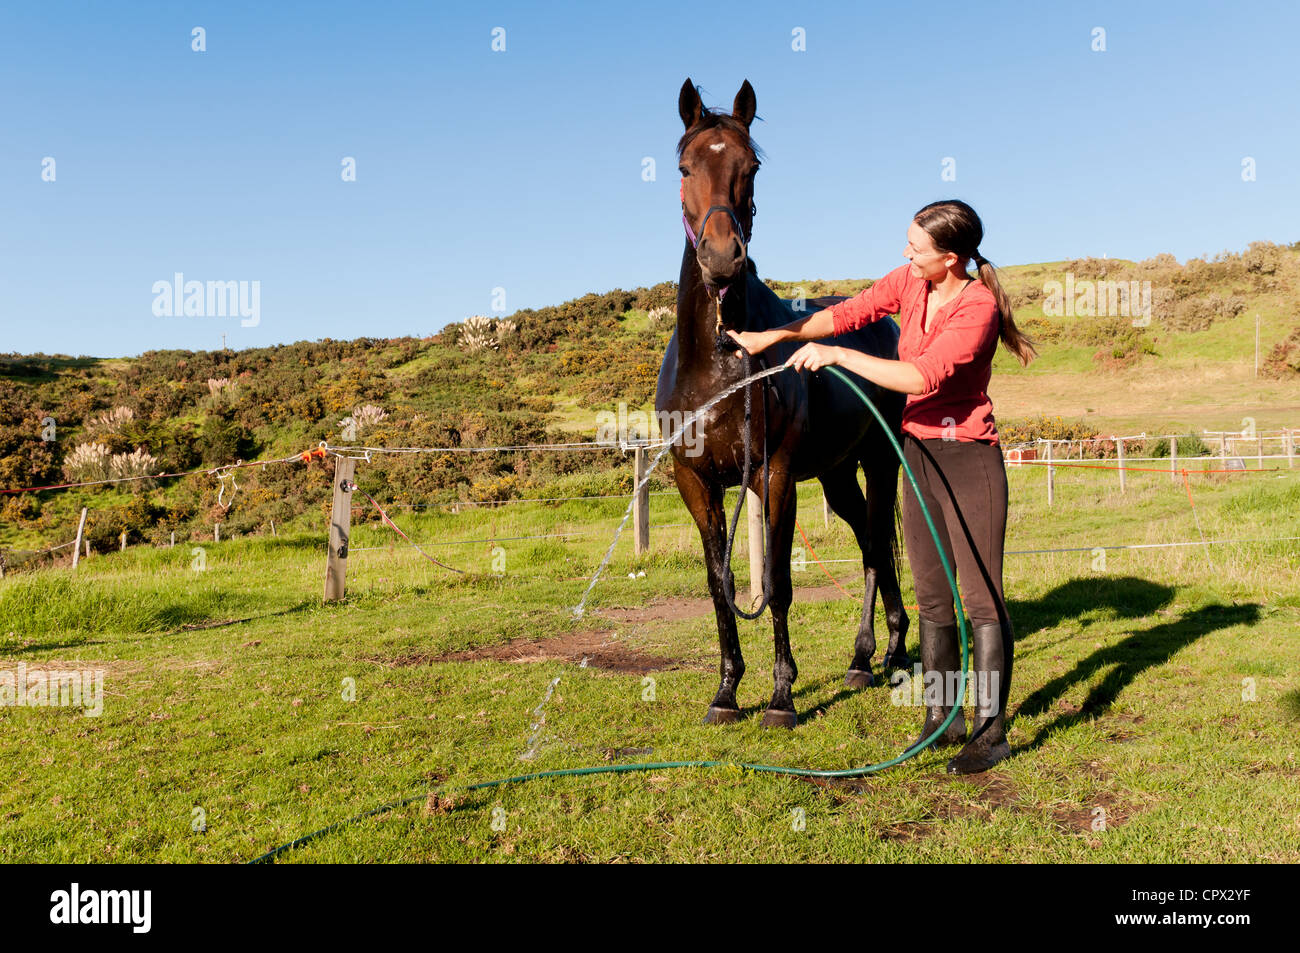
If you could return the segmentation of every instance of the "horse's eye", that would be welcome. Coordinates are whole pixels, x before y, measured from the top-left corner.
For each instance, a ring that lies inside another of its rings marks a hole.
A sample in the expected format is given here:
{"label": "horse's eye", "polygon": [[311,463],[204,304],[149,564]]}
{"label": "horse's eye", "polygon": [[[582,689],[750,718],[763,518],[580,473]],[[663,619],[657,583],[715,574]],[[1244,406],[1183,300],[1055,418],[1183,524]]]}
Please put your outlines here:
{"label": "horse's eye", "polygon": [[679,171],[684,178],[689,175],[688,170],[683,167],[679,167]]}

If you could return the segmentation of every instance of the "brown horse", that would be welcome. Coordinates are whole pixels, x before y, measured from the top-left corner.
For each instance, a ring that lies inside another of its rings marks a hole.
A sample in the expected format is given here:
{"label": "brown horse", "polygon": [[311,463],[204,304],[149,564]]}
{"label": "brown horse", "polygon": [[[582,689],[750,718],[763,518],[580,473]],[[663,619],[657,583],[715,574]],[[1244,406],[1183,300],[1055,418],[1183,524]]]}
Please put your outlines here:
{"label": "brown horse", "polygon": [[[828,373],[785,371],[740,389],[699,419],[697,439],[673,444],[675,483],[701,534],[721,646],[720,685],[704,721],[726,723],[741,717],[735,694],[745,668],[737,632],[736,611],[723,500],[725,488],[740,485],[748,468],[748,487],[766,499],[765,529],[769,540],[763,587],[772,612],[775,649],[774,692],[761,724],[793,728],[796,718],[791,689],[798,672],[790,648],[787,615],[792,600],[791,555],[798,481],[819,478],[831,509],[851,526],[862,554],[866,592],[846,685],[856,689],[874,684],[870,663],[875,652],[874,605],[879,587],[890,635],[884,665],[907,666],[905,639],[909,621],[902,604],[897,569],[899,551],[896,518],[899,461],[877,421],[843,382]],[[759,330],[783,325],[804,315],[761,282],[746,252],[754,216],[753,191],[759,153],[748,132],[756,110],[755,94],[747,79],[736,96],[731,114],[706,109],[689,77],[680,90],[679,112],[686,129],[678,144],[686,243],[680,269],[676,329],[665,354],[658,380],[656,406],[661,420],[690,413],[753,371],[786,362],[796,348],[791,344],[768,347],[759,357],[739,359],[726,330]],[[899,331],[895,321],[884,319],[831,342],[895,360]],[[899,437],[904,397],[851,374]],[[809,301],[814,308],[827,306],[843,298],[828,297]],[[861,464],[868,480],[865,498],[856,478]],[[743,466],[749,453],[767,466]]]}

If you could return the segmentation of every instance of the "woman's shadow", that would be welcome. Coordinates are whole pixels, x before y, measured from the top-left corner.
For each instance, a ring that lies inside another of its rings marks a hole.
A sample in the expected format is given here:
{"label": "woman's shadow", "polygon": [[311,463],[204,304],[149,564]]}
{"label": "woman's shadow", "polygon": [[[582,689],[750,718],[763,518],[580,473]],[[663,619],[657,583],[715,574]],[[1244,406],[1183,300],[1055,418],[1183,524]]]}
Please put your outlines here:
{"label": "woman's shadow", "polygon": [[[1035,749],[1055,732],[1104,713],[1140,674],[1161,664],[1202,637],[1220,629],[1256,622],[1260,615],[1258,604],[1213,605],[1193,609],[1177,617],[1131,633],[1119,643],[1103,647],[1076,663],[1073,669],[1037,688],[1021,702],[1011,718],[1040,715],[1048,711],[1075,684],[1090,682],[1097,671],[1110,668],[1100,683],[1093,687],[1079,709],[1061,714],[1039,729],[1032,740],[1018,750]],[[1042,629],[1075,619],[1083,627],[1093,624],[1099,609],[1104,619],[1139,620],[1151,616],[1173,600],[1173,588],[1136,577],[1107,577],[1100,579],[1076,578],[1050,591],[1037,601],[1008,604],[1009,613],[1017,622],[1017,642]],[[1018,660],[1046,651],[1066,640],[1062,639],[1016,655]]]}

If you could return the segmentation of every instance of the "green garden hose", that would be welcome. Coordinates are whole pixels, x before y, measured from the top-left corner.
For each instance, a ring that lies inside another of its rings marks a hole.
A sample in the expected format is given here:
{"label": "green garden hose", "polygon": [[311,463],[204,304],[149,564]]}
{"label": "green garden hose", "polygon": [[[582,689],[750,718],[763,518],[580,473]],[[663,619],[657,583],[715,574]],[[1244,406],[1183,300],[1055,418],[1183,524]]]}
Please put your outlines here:
{"label": "green garden hose", "polygon": [[406,806],[443,790],[471,792],[511,784],[551,778],[626,773],[668,769],[733,767],[756,772],[801,777],[824,778],[851,778],[873,774],[908,760],[927,748],[944,732],[961,710],[964,702],[966,674],[969,660],[969,647],[964,610],[954,575],[914,475],[895,436],[873,403],[859,387],[834,365],[824,368],[836,375],[857,395],[876,418],[899,458],[931,533],[955,600],[961,650],[961,668],[963,676],[959,681],[957,697],[948,716],[929,737],[915,743],[890,760],[857,768],[838,770],[822,770],[722,761],[694,761],[623,764],[544,771],[492,780],[454,788],[426,790],[420,794],[387,804],[305,835],[257,857],[248,863],[272,862],[280,855],[352,823]]}

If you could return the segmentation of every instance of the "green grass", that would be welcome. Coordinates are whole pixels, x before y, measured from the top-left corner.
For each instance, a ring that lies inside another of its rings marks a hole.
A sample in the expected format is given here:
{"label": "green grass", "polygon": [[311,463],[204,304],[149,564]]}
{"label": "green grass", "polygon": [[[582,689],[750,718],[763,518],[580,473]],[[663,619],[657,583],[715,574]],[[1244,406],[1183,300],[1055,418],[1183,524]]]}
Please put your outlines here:
{"label": "green grass", "polygon": [[[0,708],[0,857],[8,861],[240,861],[326,825],[442,782],[458,785],[535,770],[629,761],[727,760],[840,769],[891,758],[915,736],[922,712],[892,703],[887,685],[851,695],[840,688],[858,612],[857,599],[798,599],[791,613],[801,725],[792,733],[764,731],[757,723],[771,689],[771,619],[740,623],[748,670],[739,697],[750,717],[729,728],[699,724],[716,684],[717,643],[712,611],[673,619],[636,617],[646,606],[699,598],[705,585],[696,530],[674,495],[652,496],[652,553],[636,559],[625,534],[581,621],[570,616],[625,509],[621,500],[517,505],[452,513],[394,510],[396,522],[421,542],[499,539],[506,569],[494,574],[492,544],[439,545],[432,552],[467,573],[453,576],[408,549],[385,549],[395,535],[369,523],[355,528],[346,602],[322,606],[323,542],[318,534],[204,544],[205,571],[193,570],[192,544],[93,557],[80,568],[14,576],[0,582],[0,667],[104,669],[104,714],[57,708]],[[949,780],[939,751],[855,784],[821,785],[723,768],[553,780],[413,804],[330,834],[285,857],[291,861],[718,860],[1245,862],[1300,860],[1300,766],[1295,758],[1300,696],[1294,637],[1300,617],[1300,549],[1294,541],[1106,552],[1103,571],[1092,552],[1007,555],[1004,584],[1018,637],[1010,735],[1015,757],[980,779]],[[1185,491],[1162,474],[1131,474],[1125,495],[1109,471],[1060,471],[1050,509],[1040,467],[1012,468],[1008,551],[1198,539]],[[1300,537],[1300,470],[1192,481],[1201,526],[1209,539]],[[518,639],[570,639],[593,630],[605,649],[664,659],[648,702],[644,676],[565,661],[434,661],[434,657]],[[819,487],[804,485],[800,521],[822,560],[857,558],[845,524],[822,525]],[[557,677],[534,759],[522,762],[547,685]],[[851,561],[827,566],[856,595],[862,574]],[[811,560],[795,585],[825,587],[827,579]],[[578,532],[567,538],[506,541],[503,537]],[[190,830],[195,807],[206,812],[206,833]],[[738,586],[748,584],[744,556],[736,557]]]}

